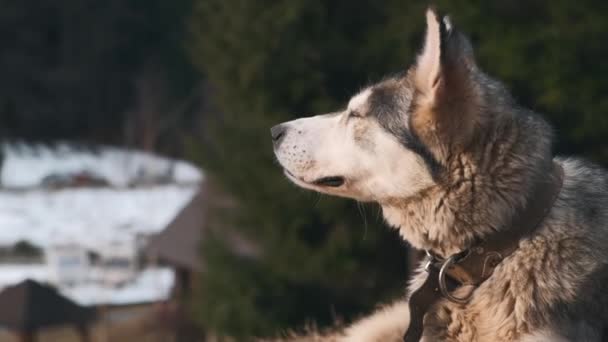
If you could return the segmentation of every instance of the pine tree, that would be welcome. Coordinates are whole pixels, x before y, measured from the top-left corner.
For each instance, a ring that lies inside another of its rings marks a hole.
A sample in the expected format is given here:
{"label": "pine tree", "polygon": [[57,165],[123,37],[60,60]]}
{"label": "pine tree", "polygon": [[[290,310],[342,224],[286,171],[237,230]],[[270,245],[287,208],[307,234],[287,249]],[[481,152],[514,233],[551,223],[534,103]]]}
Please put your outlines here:
{"label": "pine tree", "polygon": [[[141,107],[141,102],[157,100],[145,98],[145,93],[137,93],[136,79],[145,78],[148,69],[152,69],[161,76],[166,92],[155,95],[164,99],[170,109],[188,93],[199,75],[193,72],[182,47],[186,18],[192,5],[190,0],[167,1],[109,0],[105,1],[87,0],[46,0],[36,1],[0,0],[0,34],[4,43],[0,60],[0,138],[5,139],[46,140],[75,140],[99,143],[127,144],[141,148],[143,144],[136,144],[124,137],[129,115]],[[131,135],[146,134],[138,126]],[[166,108],[158,108],[163,114],[172,112]],[[168,121],[166,117],[152,119],[158,121]]]}

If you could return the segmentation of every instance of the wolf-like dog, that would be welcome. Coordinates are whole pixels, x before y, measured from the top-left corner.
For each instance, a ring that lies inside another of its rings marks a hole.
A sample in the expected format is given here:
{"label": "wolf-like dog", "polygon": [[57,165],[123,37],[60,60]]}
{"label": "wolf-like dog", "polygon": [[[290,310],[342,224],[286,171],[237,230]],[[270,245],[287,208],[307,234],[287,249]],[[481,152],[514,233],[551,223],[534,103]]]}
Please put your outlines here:
{"label": "wolf-like dog", "polygon": [[[563,172],[561,187],[542,219],[527,236],[517,237],[515,250],[497,265],[490,276],[477,286],[460,286],[454,294],[469,294],[468,301],[459,303],[441,297],[424,316],[422,341],[608,341],[604,328],[608,315],[608,182],[605,171],[586,162],[570,158],[552,157],[553,132],[548,123],[535,113],[518,105],[503,85],[482,72],[476,63],[470,41],[446,18],[429,9],[426,14],[427,28],[423,47],[414,64],[405,72],[368,87],[352,97],[345,108],[332,113],[294,120],[272,127],[271,132],[275,154],[287,178],[300,187],[328,194],[379,204],[387,223],[415,248],[428,251],[441,258],[452,256],[493,235],[515,229],[510,223],[515,215],[535,201],[533,188],[549,176],[547,165],[557,164]],[[400,341],[408,329],[410,318],[407,301],[403,299],[336,333],[314,339],[337,341]],[[421,266],[415,273],[409,287],[410,292],[419,288],[428,276]]]}

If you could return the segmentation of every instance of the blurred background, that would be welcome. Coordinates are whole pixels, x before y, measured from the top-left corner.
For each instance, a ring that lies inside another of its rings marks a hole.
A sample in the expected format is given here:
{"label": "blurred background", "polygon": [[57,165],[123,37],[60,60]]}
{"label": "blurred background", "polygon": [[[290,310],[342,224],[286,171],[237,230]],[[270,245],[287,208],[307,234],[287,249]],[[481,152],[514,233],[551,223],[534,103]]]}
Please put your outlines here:
{"label": "blurred background", "polygon": [[[282,121],[341,108],[353,93],[386,75],[407,69],[421,43],[427,2],[399,0],[374,1],[356,0],[263,0],[0,0],[0,341],[181,341],[250,340],[252,336],[277,336],[285,332],[350,322],[378,305],[403,296],[408,270],[408,249],[395,232],[383,226],[379,207],[300,191],[286,181],[273,157],[268,127]],[[543,114],[556,128],[558,153],[582,155],[598,163],[608,165],[608,3],[592,1],[446,1],[434,2],[443,13],[450,13],[456,26],[471,36],[481,68],[506,83],[520,103]]]}

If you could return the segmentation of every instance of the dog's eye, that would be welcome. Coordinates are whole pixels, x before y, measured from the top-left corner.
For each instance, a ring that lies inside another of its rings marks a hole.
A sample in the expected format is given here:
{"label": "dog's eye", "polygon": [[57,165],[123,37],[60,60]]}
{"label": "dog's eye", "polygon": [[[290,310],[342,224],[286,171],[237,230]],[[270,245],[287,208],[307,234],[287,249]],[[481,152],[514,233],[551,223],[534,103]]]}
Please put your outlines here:
{"label": "dog's eye", "polygon": [[348,117],[350,118],[354,117],[355,118],[359,118],[363,116],[358,112],[356,111],[350,111]]}

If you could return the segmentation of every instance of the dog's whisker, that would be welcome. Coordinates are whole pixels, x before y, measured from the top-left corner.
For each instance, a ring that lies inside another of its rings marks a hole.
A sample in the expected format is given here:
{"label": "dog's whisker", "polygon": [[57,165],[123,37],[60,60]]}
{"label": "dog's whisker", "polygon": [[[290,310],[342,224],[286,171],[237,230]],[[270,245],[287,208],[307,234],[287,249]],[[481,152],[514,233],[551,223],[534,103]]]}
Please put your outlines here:
{"label": "dog's whisker", "polygon": [[313,208],[317,208],[316,207],[320,201],[322,197],[322,194],[321,193],[317,193],[317,195],[318,195],[314,204],[313,203]]}
{"label": "dog's whisker", "polygon": [[362,203],[358,201],[356,201],[358,210],[364,222],[364,233],[363,240],[365,240],[367,236],[367,232],[368,228],[367,219],[365,214],[365,210]]}

